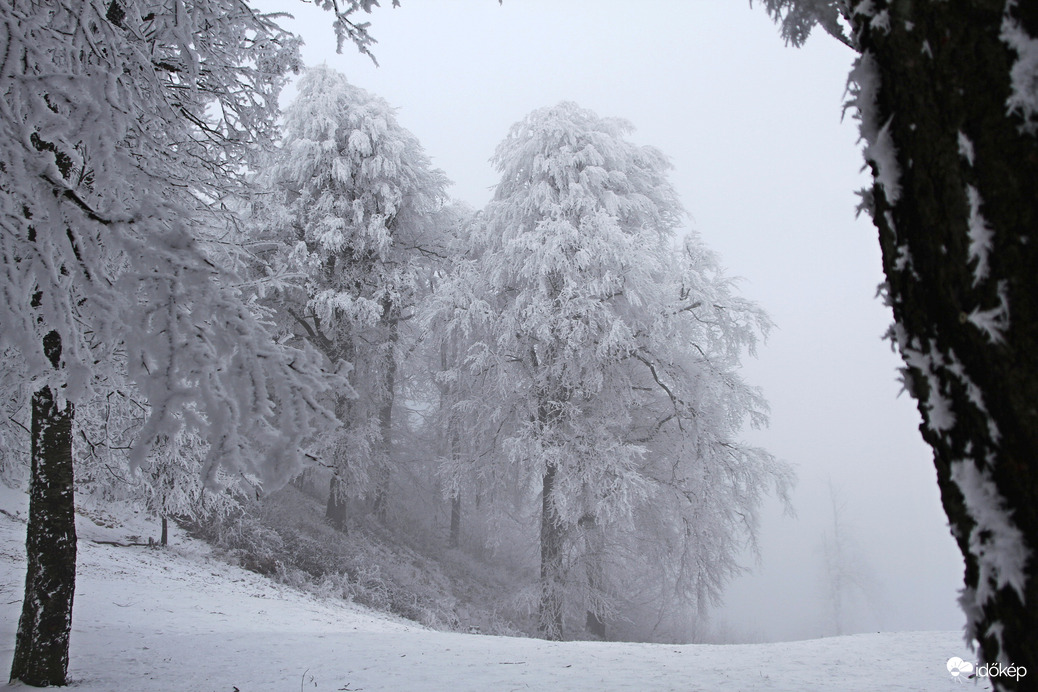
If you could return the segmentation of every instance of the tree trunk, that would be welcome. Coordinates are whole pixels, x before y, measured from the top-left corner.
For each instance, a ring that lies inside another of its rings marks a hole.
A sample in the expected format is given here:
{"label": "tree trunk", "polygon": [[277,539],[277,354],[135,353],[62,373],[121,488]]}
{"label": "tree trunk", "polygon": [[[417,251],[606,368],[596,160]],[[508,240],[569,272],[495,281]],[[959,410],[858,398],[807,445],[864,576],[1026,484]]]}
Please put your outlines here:
{"label": "tree trunk", "polygon": [[557,468],[549,463],[543,477],[540,537],[541,558],[540,571],[541,596],[539,606],[539,630],[546,639],[558,641],[563,638],[563,617],[564,577],[562,570],[563,527],[554,505],[553,498],[555,479]]}
{"label": "tree trunk", "polygon": [[160,545],[165,548],[168,544],[168,518],[164,513],[161,517],[161,528]]}
{"label": "tree trunk", "polygon": [[383,523],[387,520],[387,515],[390,475],[390,463],[392,447],[392,417],[395,394],[395,378],[397,367],[395,357],[399,334],[397,319],[393,312],[394,308],[391,301],[385,299],[383,306],[386,327],[388,331],[388,352],[385,356],[385,388],[383,401],[379,413],[379,422],[382,439],[382,451],[376,471],[376,484],[373,509],[377,519]]}
{"label": "tree trunk", "polygon": [[348,533],[347,509],[346,496],[346,484],[337,473],[334,473],[330,481],[329,492],[326,508],[326,519],[331,526],[342,533]]}
{"label": "tree trunk", "polygon": [[587,584],[587,591],[586,630],[590,635],[604,640],[606,636],[606,626],[602,615],[604,578],[603,573],[603,557],[605,545],[605,535],[594,516],[587,513],[578,523],[584,535],[585,549],[584,559]]}
{"label": "tree trunk", "polygon": [[299,491],[312,496],[313,492],[311,486],[311,481],[310,476],[312,469],[308,467],[304,469],[297,475],[291,479],[290,484],[294,486]]}
{"label": "tree trunk", "polygon": [[[1038,673],[1038,582],[1034,571],[1038,557],[1038,406],[1038,145],[1019,114],[1006,114],[1013,93],[1009,76],[1018,56],[1000,37],[1007,4],[1002,0],[963,2],[875,2],[876,16],[853,15],[863,55],[857,68],[862,127],[874,176],[872,212],[881,242],[888,297],[895,319],[894,335],[906,364],[906,386],[918,402],[924,439],[931,445],[944,507],[965,562],[965,589],[960,600],[968,618],[968,635],[977,639],[984,661],[1010,663]],[[1011,12],[1029,36],[1038,36],[1038,3],[1020,2]],[[996,689],[1034,689],[1028,678],[993,678]]]}
{"label": "tree trunk", "polygon": [[460,544],[460,535],[461,519],[462,503],[460,491],[457,491],[451,498],[450,530],[448,544],[448,548],[457,548]]}
{"label": "tree trunk", "polygon": [[[460,544],[460,539],[462,504],[460,485],[451,498],[450,530],[449,534],[448,547],[457,548]],[[460,441],[457,421],[451,415],[447,427],[447,432],[450,455],[455,469],[460,452]]]}
{"label": "tree trunk", "polygon": [[593,611],[588,610],[586,614],[586,629],[588,633],[600,639],[604,640],[606,636],[606,627],[605,623],[598,614]]}
{"label": "tree trunk", "polygon": [[66,685],[73,600],[75,587],[76,549],[72,444],[73,405],[69,402],[60,408],[50,388],[45,386],[32,396],[30,501],[26,543],[27,569],[23,607],[19,622],[10,679],[34,686]]}
{"label": "tree trunk", "polygon": [[389,491],[390,475],[388,467],[380,463],[375,469],[376,475],[376,485],[374,495],[372,502],[372,511],[377,519],[382,523],[386,523],[388,512],[388,497]]}
{"label": "tree trunk", "polygon": [[[329,492],[326,507],[326,521],[334,528],[343,533],[348,533],[347,502],[347,484],[343,477],[349,462],[345,455],[346,451],[341,445],[335,450],[332,462],[333,470],[329,485]],[[335,404],[335,413],[343,429],[348,428],[351,409],[350,399],[344,396],[339,396]]]}

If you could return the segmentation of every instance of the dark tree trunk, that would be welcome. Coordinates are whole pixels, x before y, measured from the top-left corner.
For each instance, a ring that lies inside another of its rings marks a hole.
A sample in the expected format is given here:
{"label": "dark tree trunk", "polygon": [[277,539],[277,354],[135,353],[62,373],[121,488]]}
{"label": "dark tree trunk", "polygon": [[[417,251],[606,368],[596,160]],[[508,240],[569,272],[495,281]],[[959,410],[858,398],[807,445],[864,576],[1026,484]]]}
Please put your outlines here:
{"label": "dark tree trunk", "polygon": [[[74,475],[72,445],[74,407],[70,401],[60,407],[50,386],[44,386],[31,397],[31,418],[29,512],[26,537],[27,568],[22,610],[19,620],[10,678],[35,687],[66,685],[75,584],[77,540],[75,522]],[[60,333],[51,330],[42,339],[43,352],[54,370],[60,370],[63,345]],[[58,169],[67,180],[73,168],[71,159],[52,144],[34,135],[31,142],[38,151],[53,151]],[[40,308],[41,295],[38,291],[32,299],[32,308]],[[78,255],[72,232],[67,230],[68,237]],[[35,230],[30,228],[30,240],[35,242]]]}
{"label": "dark tree trunk", "polygon": [[384,523],[387,518],[390,478],[390,465],[392,446],[392,416],[395,397],[395,378],[397,369],[396,358],[396,349],[399,337],[399,330],[393,304],[387,300],[382,303],[388,332],[387,341],[389,348],[384,360],[385,374],[384,384],[385,388],[383,401],[379,411],[379,422],[382,439],[382,451],[376,471],[376,483],[373,507],[373,511],[377,519]]}
{"label": "dark tree trunk", "polygon": [[388,515],[388,500],[390,480],[389,468],[383,464],[379,464],[375,469],[376,475],[376,485],[373,499],[372,500],[372,511],[377,519],[382,523],[386,522]]}
{"label": "dark tree trunk", "polygon": [[586,614],[586,630],[591,635],[604,640],[606,636],[606,627],[605,623],[598,614],[589,610]]}
{"label": "dark tree trunk", "polygon": [[161,517],[161,528],[160,545],[165,548],[168,544],[168,518],[164,513]]}
{"label": "dark tree trunk", "polygon": [[307,494],[311,494],[308,473],[311,469],[307,468],[291,479],[290,484],[300,491]]}
{"label": "dark tree trunk", "polygon": [[[344,451],[340,447],[332,461],[333,470],[329,486],[329,492],[326,507],[326,521],[335,529],[344,533],[348,533],[347,502],[347,484],[343,477],[349,462],[344,455]],[[336,400],[335,407],[336,416],[343,428],[348,427],[351,410],[351,400],[343,395]]]}
{"label": "dark tree trunk", "polygon": [[[459,486],[451,498],[450,530],[449,534],[448,547],[457,548],[460,544],[462,504],[461,490]],[[452,416],[449,420],[447,430],[450,457],[456,465],[460,452],[460,440],[457,423]]]}
{"label": "dark tree trunk", "polygon": [[457,548],[460,544],[460,535],[461,521],[462,503],[460,491],[457,491],[451,499],[450,533],[449,534],[448,547],[453,548]]}
{"label": "dark tree trunk", "polygon": [[578,523],[584,536],[585,548],[585,566],[587,582],[587,593],[586,630],[590,635],[604,640],[606,636],[606,626],[602,615],[603,607],[603,556],[605,544],[605,538],[604,533],[593,515],[587,513]]}
{"label": "dark tree trunk", "polygon": [[539,606],[539,630],[546,639],[558,641],[563,638],[563,615],[564,581],[562,558],[563,538],[563,526],[554,505],[553,496],[557,468],[549,463],[543,476],[540,536],[541,557],[540,572],[541,595]]}
{"label": "dark tree trunk", "polygon": [[347,507],[346,496],[346,484],[336,472],[330,480],[329,493],[326,508],[326,521],[334,528],[343,533],[348,533]]}
{"label": "dark tree trunk", "polygon": [[[887,27],[865,15],[855,15],[864,71],[879,77],[874,104],[864,104],[863,134],[873,143],[889,135],[890,148],[873,144],[868,154],[877,183],[873,189],[873,216],[878,229],[897,342],[906,364],[906,384],[917,400],[923,418],[922,435],[933,449],[942,501],[965,562],[965,589],[961,602],[984,659],[1027,667],[1028,678],[993,678],[997,689],[1033,689],[1038,666],[1038,469],[1038,229],[1038,145],[1018,114],[1007,115],[1011,69],[1018,55],[999,37],[1007,4],[1004,0],[961,2],[879,2],[875,10],[889,13]],[[1030,36],[1038,36],[1038,2],[1020,2],[1011,12]],[[897,171],[884,162],[884,150],[896,161]],[[985,228],[990,232],[990,252],[983,251]]]}
{"label": "dark tree trunk", "polygon": [[50,387],[43,387],[32,396],[30,501],[26,543],[27,569],[23,606],[18,628],[10,679],[34,686],[66,685],[73,600],[75,587],[76,549],[72,444],[73,407],[71,403],[59,406]]}

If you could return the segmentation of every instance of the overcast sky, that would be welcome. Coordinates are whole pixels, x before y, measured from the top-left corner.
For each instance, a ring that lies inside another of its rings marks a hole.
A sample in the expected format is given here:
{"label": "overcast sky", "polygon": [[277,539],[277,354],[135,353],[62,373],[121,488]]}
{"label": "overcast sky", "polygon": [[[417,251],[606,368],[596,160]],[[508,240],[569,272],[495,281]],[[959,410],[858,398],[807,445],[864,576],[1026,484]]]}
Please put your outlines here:
{"label": "overcast sky", "polygon": [[267,0],[259,6],[293,11],[298,20],[284,23],[304,36],[306,64],[326,63],[398,108],[398,120],[418,137],[433,160],[455,183],[452,194],[479,209],[488,200],[497,177],[487,160],[512,124],[534,109],[569,99],[602,115],[626,118],[636,127],[634,140],[660,148],[674,163],[672,180],[704,242],[721,254],[730,273],[743,277],[742,293],[764,306],[778,326],[756,359],[745,362],[746,379],[763,387],[772,407],[771,427],[746,437],[794,465],[801,479],[794,497],[797,519],[786,517],[774,502],[764,509],[760,564],[729,588],[725,606],[711,616],[714,627],[746,639],[804,638],[833,633],[826,603],[821,543],[833,520],[829,486],[840,501],[849,550],[872,594],[846,613],[845,631],[961,628],[963,619],[955,603],[963,569],[941,508],[929,450],[919,438],[916,406],[896,381],[898,361],[881,337],[892,317],[875,295],[882,276],[876,232],[866,216],[855,220],[856,191],[867,184],[851,112],[841,120],[845,83],[853,52],[821,33],[801,49],[786,48],[764,11],[741,0],[504,0],[402,0],[403,8],[378,8],[369,16],[379,68],[348,46],[337,56],[328,14],[289,0]]}

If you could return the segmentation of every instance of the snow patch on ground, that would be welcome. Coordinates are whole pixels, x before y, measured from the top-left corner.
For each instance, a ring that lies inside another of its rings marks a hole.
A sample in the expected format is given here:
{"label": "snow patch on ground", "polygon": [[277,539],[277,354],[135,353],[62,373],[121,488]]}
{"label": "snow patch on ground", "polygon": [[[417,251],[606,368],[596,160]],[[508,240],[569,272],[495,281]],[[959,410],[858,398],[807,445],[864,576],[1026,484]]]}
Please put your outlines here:
{"label": "snow patch on ground", "polygon": [[[120,518],[96,508],[78,519],[79,563],[69,672],[76,692],[127,690],[214,692],[334,691],[407,692],[527,690],[578,691],[648,690],[839,691],[959,690],[962,683],[947,672],[946,663],[954,655],[974,661],[958,632],[915,632],[872,634],[762,645],[673,645],[584,642],[556,643],[530,639],[437,632],[338,600],[322,600],[234,567],[214,555],[207,545],[188,538],[172,527],[171,546],[163,550],[102,544],[95,541],[129,542],[130,537],[154,534],[156,524],[141,514]],[[24,579],[25,495],[5,489],[0,495],[0,667],[9,671]],[[973,689],[991,689],[984,681]]]}

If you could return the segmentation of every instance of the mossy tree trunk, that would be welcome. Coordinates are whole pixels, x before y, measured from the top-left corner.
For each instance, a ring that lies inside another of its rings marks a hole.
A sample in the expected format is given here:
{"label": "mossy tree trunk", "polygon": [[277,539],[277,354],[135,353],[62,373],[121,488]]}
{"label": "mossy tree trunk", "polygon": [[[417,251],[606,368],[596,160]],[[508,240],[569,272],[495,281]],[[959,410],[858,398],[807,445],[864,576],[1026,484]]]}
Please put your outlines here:
{"label": "mossy tree trunk", "polygon": [[[965,562],[965,588],[961,601],[985,661],[1024,665],[1030,673],[1019,681],[1005,677],[992,680],[999,689],[1033,689],[1038,663],[1038,465],[1035,454],[1038,449],[1038,144],[1021,115],[1006,110],[1012,91],[1010,73],[1018,55],[1001,37],[1007,6],[1006,1],[910,2],[875,2],[875,15],[854,15],[855,28],[862,53],[858,76],[874,86],[874,103],[862,103],[869,158],[877,182],[872,191],[873,216],[878,229],[897,342],[905,361],[906,385],[916,399],[923,418],[922,435],[932,447],[942,501]],[[1029,36],[1038,36],[1038,3],[1021,2],[1007,10]]]}

